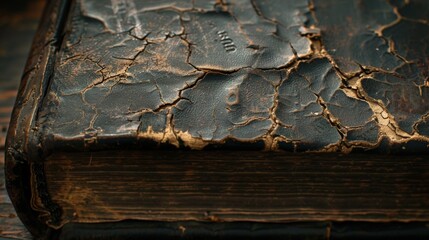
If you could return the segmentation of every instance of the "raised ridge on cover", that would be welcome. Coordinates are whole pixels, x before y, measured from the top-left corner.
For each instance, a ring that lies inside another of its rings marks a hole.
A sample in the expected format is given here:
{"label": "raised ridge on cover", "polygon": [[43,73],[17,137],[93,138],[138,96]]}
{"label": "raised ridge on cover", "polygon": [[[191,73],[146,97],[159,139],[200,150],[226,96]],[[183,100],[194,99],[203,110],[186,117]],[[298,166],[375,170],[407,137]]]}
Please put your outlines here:
{"label": "raised ridge on cover", "polygon": [[[60,38],[64,21],[67,16],[67,10],[70,2],[66,0],[56,1],[51,0],[47,3],[32,45],[24,71],[13,110],[6,141],[5,154],[5,177],[7,190],[18,216],[34,237],[45,237],[50,230],[44,220],[40,218],[41,212],[47,213],[43,210],[34,207],[36,202],[41,205],[41,196],[37,193],[38,189],[34,187],[33,162],[38,161],[43,158],[39,153],[40,148],[38,136],[34,131],[37,127],[35,121],[43,97],[51,76],[55,59],[55,52],[58,51],[61,40]],[[52,204],[48,211],[54,215],[58,214],[58,207],[51,207],[56,205]]]}

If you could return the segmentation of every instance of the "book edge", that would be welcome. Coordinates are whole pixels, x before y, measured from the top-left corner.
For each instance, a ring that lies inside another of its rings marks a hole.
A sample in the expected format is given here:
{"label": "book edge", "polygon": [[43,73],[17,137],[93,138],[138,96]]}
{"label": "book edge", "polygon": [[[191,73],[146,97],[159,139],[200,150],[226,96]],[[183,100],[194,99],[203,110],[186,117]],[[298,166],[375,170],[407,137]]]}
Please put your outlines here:
{"label": "book edge", "polygon": [[[12,113],[6,140],[5,149],[5,175],[6,189],[19,218],[30,232],[37,239],[46,239],[51,231],[45,221],[45,219],[52,218],[52,209],[45,205],[46,200],[41,199],[41,192],[48,192],[42,188],[47,185],[39,182],[44,179],[42,174],[42,178],[35,173],[42,163],[43,157],[41,153],[43,149],[37,136],[38,128],[35,121],[46,91],[49,85],[57,50],[61,44],[61,38],[64,19],[67,18],[67,10],[70,5],[71,0],[65,0],[57,1],[51,0],[46,3],[45,8],[38,26],[21,80],[17,96]],[[35,209],[34,204],[35,200],[41,202],[44,209]],[[33,186],[36,182],[37,186]]]}

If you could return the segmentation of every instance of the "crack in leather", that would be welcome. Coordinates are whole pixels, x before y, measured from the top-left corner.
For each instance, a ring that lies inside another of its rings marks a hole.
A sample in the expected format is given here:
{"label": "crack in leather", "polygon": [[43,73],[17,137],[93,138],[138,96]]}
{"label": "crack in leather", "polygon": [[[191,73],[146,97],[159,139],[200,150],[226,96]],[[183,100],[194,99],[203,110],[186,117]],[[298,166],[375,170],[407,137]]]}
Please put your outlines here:
{"label": "crack in leather", "polygon": [[100,139],[118,135],[137,140],[151,140],[158,143],[194,149],[232,143],[240,146],[273,150],[281,149],[293,151],[335,151],[348,152],[358,149],[383,149],[387,151],[397,145],[429,141],[428,41],[429,37],[428,4],[425,0],[403,1],[368,0],[343,3],[332,0],[324,1],[237,0],[223,1],[133,1],[129,0],[95,1],[80,0],[75,3],[56,65],[56,70],[38,119],[39,126],[47,126],[39,131],[47,139],[73,139],[80,143],[72,148],[89,148]]}

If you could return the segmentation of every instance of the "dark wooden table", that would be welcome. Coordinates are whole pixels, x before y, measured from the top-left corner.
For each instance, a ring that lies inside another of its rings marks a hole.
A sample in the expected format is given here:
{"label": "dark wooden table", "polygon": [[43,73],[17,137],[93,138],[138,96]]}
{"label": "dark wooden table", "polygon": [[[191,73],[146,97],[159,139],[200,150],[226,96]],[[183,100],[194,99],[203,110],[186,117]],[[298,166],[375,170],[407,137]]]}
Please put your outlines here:
{"label": "dark wooden table", "polygon": [[17,216],[5,189],[4,170],[4,143],[10,117],[20,80],[32,42],[33,36],[37,28],[39,19],[43,10],[45,0],[16,0],[14,1],[2,1],[0,4],[0,152],[0,239],[30,239],[31,237]]}

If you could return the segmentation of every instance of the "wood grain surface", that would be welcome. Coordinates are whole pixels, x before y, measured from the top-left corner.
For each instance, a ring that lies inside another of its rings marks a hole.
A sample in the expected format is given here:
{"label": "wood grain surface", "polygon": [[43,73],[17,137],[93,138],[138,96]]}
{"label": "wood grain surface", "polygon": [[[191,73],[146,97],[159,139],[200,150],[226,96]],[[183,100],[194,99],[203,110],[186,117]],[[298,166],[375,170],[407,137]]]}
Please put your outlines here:
{"label": "wood grain surface", "polygon": [[166,152],[119,152],[55,154],[48,158],[45,164],[45,170],[48,188],[54,201],[64,207],[63,222],[91,222],[118,221],[126,219],[161,221],[244,221],[267,222],[312,221],[343,221],[396,222],[429,221],[429,162],[421,156],[392,156],[372,155],[370,160],[367,155],[310,154],[288,155],[277,153],[267,155],[245,152],[239,153],[209,152],[177,152],[173,154]]}

